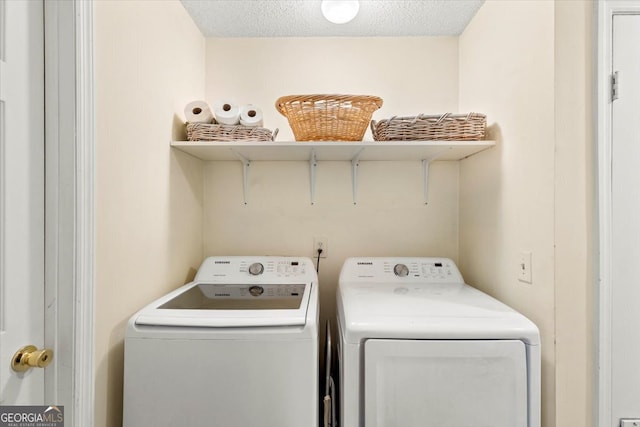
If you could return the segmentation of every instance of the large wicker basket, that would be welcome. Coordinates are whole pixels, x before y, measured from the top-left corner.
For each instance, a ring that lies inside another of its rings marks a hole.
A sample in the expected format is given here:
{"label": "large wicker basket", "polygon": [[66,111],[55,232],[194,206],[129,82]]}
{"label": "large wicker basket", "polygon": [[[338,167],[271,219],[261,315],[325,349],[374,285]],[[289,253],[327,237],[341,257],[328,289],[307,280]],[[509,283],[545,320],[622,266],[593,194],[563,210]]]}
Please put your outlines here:
{"label": "large wicker basket", "polygon": [[485,139],[486,121],[486,116],[478,113],[460,114],[453,114],[448,113],[441,115],[421,115],[409,117],[397,117],[371,122],[371,128],[374,140],[379,141],[385,141],[398,140],[402,141],[423,140],[457,140],[461,141],[476,140],[481,140]]}
{"label": "large wicker basket", "polygon": [[187,123],[187,139],[190,141],[213,141],[218,142],[241,141],[273,141],[278,133],[278,128],[273,131],[265,128],[236,125],[206,124],[202,123]]}
{"label": "large wicker basket", "polygon": [[297,141],[361,141],[368,126],[373,112],[382,106],[383,100],[377,96],[357,95],[339,95],[335,94],[329,95],[317,94],[313,95],[292,95],[279,98],[276,102],[276,109],[287,118]]}

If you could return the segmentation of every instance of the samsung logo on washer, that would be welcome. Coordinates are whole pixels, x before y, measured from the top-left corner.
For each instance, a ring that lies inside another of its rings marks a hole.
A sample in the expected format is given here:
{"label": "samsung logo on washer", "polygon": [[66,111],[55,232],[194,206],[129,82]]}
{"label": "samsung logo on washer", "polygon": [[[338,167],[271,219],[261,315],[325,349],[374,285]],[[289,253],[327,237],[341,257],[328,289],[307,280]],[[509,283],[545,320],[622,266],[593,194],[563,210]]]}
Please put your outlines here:
{"label": "samsung logo on washer", "polygon": [[357,265],[373,265],[373,262],[357,262]]}

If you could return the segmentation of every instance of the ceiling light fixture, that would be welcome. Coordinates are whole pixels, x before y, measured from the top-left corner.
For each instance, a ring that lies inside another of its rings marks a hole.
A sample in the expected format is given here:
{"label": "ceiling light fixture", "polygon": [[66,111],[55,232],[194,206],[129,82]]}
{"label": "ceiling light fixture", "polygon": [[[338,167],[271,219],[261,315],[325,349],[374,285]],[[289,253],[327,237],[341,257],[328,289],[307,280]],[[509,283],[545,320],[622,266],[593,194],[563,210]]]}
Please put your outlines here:
{"label": "ceiling light fixture", "polygon": [[359,0],[322,0],[321,5],[322,14],[329,21],[336,24],[343,24],[348,22],[355,18],[359,10]]}

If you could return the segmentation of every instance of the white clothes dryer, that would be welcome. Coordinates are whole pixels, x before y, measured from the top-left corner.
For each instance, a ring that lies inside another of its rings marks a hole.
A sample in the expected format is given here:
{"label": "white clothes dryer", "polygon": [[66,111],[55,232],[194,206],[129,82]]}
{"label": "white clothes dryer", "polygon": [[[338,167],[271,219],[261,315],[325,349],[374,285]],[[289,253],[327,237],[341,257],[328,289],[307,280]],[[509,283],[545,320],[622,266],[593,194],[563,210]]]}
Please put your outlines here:
{"label": "white clothes dryer", "polygon": [[123,427],[230,426],[257,427],[284,427],[317,426],[319,398],[318,365],[318,284],[316,271],[310,259],[287,257],[210,257],[204,261],[193,281],[146,306],[129,320],[125,338],[124,400]]}
{"label": "white clothes dryer", "polygon": [[531,321],[499,301],[466,284],[453,261],[443,258],[350,258],[344,263],[340,276],[337,296],[338,314],[341,427],[540,427],[540,342],[538,329]]}

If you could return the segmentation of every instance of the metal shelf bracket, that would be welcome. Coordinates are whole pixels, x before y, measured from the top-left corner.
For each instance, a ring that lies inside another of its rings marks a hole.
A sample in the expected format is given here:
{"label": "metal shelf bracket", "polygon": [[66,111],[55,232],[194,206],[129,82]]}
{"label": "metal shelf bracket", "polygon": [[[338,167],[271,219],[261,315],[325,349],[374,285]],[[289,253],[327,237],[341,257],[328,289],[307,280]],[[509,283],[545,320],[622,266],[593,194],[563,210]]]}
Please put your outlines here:
{"label": "metal shelf bracket", "polygon": [[247,205],[248,187],[248,181],[251,161],[247,159],[241,155],[236,152],[234,153],[239,159],[243,166],[243,201],[245,205]]}
{"label": "metal shelf bracket", "polygon": [[422,160],[423,179],[423,183],[424,205],[428,204],[428,188],[430,163],[438,159],[441,155],[445,153],[447,149],[445,148],[439,151],[430,157]]}
{"label": "metal shelf bracket", "polygon": [[317,159],[316,154],[314,149],[312,149],[309,161],[310,173],[310,193],[311,205],[315,205],[315,189],[316,179]]}
{"label": "metal shelf bracket", "polygon": [[427,159],[423,159],[422,162],[423,185],[424,205],[428,204],[428,191],[429,171],[429,167],[432,160]]}
{"label": "metal shelf bracket", "polygon": [[364,150],[363,148],[351,159],[352,169],[352,182],[353,204],[357,204],[358,179],[358,175],[359,161],[361,155]]}

